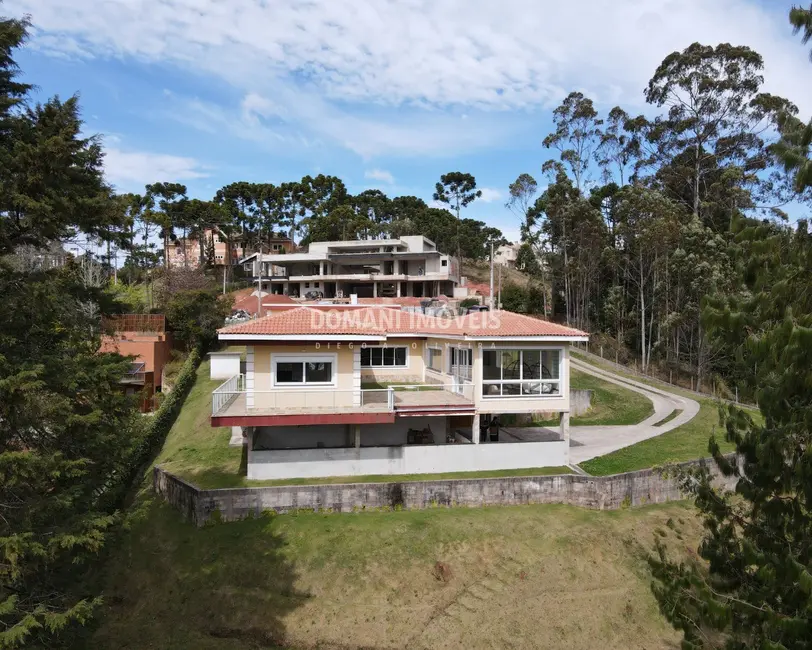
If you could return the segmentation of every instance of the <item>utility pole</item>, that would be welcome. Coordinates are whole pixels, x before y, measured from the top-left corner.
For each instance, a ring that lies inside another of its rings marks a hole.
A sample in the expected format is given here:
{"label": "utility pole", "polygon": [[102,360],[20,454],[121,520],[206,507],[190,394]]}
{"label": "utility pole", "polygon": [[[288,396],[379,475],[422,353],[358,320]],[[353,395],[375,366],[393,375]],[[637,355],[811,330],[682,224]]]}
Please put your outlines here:
{"label": "utility pole", "polygon": [[502,278],[502,265],[499,266],[498,285],[498,291],[497,310],[501,310],[501,300]]}
{"label": "utility pole", "polygon": [[494,309],[494,244],[492,239],[490,245],[490,273],[489,296],[489,300],[490,310],[493,311]]}
{"label": "utility pole", "polygon": [[261,242],[259,246],[258,259],[258,294],[257,298],[258,302],[258,307],[257,311],[258,319],[262,317],[262,274],[262,247]]}
{"label": "utility pole", "polygon": [[223,295],[225,295],[226,291],[226,264],[224,264],[223,267]]}

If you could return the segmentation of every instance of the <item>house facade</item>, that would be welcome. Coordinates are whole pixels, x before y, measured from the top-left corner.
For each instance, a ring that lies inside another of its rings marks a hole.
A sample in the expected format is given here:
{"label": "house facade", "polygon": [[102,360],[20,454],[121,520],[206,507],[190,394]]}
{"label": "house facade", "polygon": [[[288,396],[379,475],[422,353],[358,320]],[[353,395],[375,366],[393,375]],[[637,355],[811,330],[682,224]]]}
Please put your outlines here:
{"label": "house facade", "polygon": [[154,408],[154,393],[162,391],[163,369],[170,360],[173,342],[171,332],[166,332],[166,320],[163,315],[149,314],[124,314],[104,320],[103,327],[106,333],[102,336],[100,352],[116,352],[124,356],[134,357],[129,369],[120,380],[121,390],[129,395],[139,395],[141,412],[151,412]]}
{"label": "house facade", "polygon": [[[169,266],[173,268],[196,268],[200,266],[202,254],[204,258],[208,255],[208,247],[213,244],[213,258],[214,266],[225,266],[230,259],[231,266],[236,266],[253,253],[246,245],[238,241],[231,243],[231,256],[228,255],[228,241],[215,229],[205,229],[202,242],[196,238],[180,238],[168,243],[167,255]],[[268,239],[266,245],[268,249],[276,253],[289,252],[295,248],[293,241],[286,237]]]}
{"label": "house facade", "polygon": [[[221,329],[219,340],[247,347],[246,373],[228,379],[212,393],[212,426],[231,426],[247,445],[248,479],[409,474],[526,468],[567,465],[569,458],[569,345],[588,338],[584,332],[509,312],[486,312],[453,319],[437,318],[394,308],[330,309],[292,307],[253,321]],[[508,435],[490,424],[506,415],[539,412],[561,414],[560,426],[554,430]]]}
{"label": "house facade", "polygon": [[459,283],[459,269],[456,258],[440,253],[432,241],[422,236],[404,236],[399,239],[383,240],[316,242],[309,244],[307,252],[280,253],[260,256],[253,254],[241,261],[247,274],[262,282],[264,289],[271,293],[302,297],[316,293],[325,298],[342,298],[355,294],[361,297],[429,297],[453,294],[453,290]]}

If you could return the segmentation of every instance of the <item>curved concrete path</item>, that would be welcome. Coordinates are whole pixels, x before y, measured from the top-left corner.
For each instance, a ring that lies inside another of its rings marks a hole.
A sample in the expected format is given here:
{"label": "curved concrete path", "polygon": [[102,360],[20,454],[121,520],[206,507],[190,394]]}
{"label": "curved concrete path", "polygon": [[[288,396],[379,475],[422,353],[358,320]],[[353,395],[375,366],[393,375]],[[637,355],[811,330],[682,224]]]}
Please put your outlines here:
{"label": "curved concrete path", "polygon": [[[570,430],[571,443],[570,452],[570,464],[577,464],[662,434],[672,430],[691,420],[698,413],[700,406],[697,401],[624,377],[570,357],[571,367],[632,391],[642,394],[652,401],[655,413],[645,420],[635,425],[591,426],[572,426]],[[660,426],[653,425],[669,416],[675,410],[683,410],[680,414],[668,422]]]}

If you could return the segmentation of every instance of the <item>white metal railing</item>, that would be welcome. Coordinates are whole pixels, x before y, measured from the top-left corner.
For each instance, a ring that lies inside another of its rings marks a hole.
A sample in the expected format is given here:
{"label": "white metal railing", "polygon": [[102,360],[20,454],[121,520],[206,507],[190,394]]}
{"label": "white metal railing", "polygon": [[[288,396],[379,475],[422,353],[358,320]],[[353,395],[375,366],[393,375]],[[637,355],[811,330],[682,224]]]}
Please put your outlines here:
{"label": "white metal railing", "polygon": [[[263,410],[304,409],[315,411],[360,408],[368,410],[393,411],[400,406],[419,406],[423,403],[434,406],[443,405],[444,399],[436,397],[438,392],[446,392],[461,397],[467,401],[473,402],[473,383],[427,384],[414,384],[394,385],[383,388],[364,389],[302,388],[285,388],[273,390],[245,390],[243,375],[236,375],[219,386],[212,394],[212,415],[228,410],[229,415],[248,415]],[[420,398],[424,393],[425,399]]]}
{"label": "white metal railing", "polygon": [[234,402],[240,395],[245,393],[244,374],[239,374],[231,377],[212,392],[212,414],[214,415]]}

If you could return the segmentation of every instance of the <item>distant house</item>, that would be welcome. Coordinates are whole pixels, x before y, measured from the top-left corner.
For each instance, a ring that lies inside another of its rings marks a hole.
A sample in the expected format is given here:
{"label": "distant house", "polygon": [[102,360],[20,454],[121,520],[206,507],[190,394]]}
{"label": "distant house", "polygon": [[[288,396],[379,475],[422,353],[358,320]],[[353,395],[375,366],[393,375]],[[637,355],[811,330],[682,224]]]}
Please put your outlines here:
{"label": "distant house", "polygon": [[[224,266],[229,259],[227,241],[217,230],[205,229],[202,250],[200,240],[196,238],[179,238],[169,243],[167,254],[170,268],[197,268],[201,264],[201,249],[204,260],[210,251],[210,247],[213,243],[213,260],[214,266]],[[295,248],[293,241],[286,237],[279,237],[270,239],[265,238],[264,246],[276,254],[289,251]],[[232,242],[230,260],[231,266],[236,266],[242,263],[241,261],[252,253],[242,242]]]}
{"label": "distant house", "polygon": [[[324,306],[296,306],[273,310],[268,316],[219,330],[221,342],[246,346],[246,373],[228,379],[212,393],[212,426],[231,426],[247,445],[247,473],[249,480],[329,476],[409,474],[561,466],[569,464],[570,344],[588,339],[582,331],[523,315],[495,310],[447,320],[390,306],[340,308]],[[552,412],[560,414],[560,429],[499,435],[498,420],[505,414]]]}
{"label": "distant house", "polygon": [[515,244],[500,245],[494,254],[494,263],[511,268],[515,268],[521,244]]}
{"label": "distant house", "polygon": [[142,412],[150,412],[154,406],[154,394],[163,390],[163,371],[171,356],[172,344],[172,333],[166,331],[166,321],[164,315],[146,314],[124,314],[105,319],[103,326],[104,332],[100,348],[100,352],[116,352],[124,356],[132,356],[136,359],[131,362],[129,370],[122,376],[120,383],[122,390],[129,395],[139,394],[141,398],[140,407]]}
{"label": "distant house", "polygon": [[422,236],[405,236],[398,239],[313,242],[309,245],[307,251],[279,254],[251,254],[240,261],[247,273],[257,280],[261,279],[263,288],[273,294],[281,294],[297,297],[305,297],[310,293],[317,293],[326,298],[348,297],[352,294],[367,298],[388,297],[417,297],[452,296],[454,288],[459,284],[459,267],[455,258],[438,251],[434,242]]}

